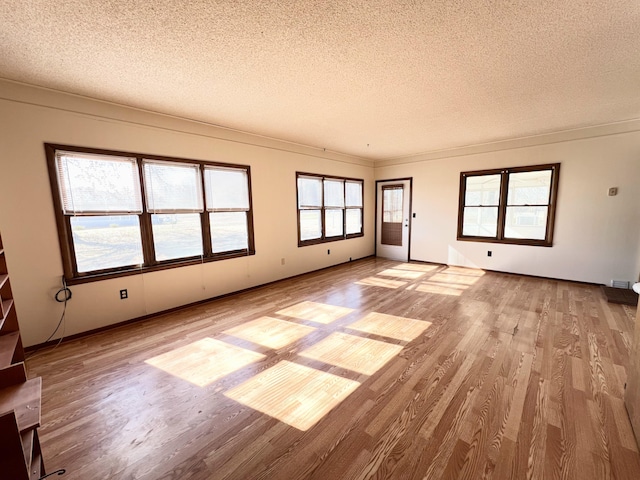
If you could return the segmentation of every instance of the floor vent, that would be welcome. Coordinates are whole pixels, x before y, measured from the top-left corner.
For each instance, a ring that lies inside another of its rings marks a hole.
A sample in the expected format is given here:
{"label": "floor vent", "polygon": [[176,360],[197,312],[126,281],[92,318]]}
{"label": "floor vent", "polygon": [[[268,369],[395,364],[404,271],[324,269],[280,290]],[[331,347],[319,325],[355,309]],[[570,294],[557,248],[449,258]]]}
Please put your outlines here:
{"label": "floor vent", "polygon": [[611,287],[629,289],[630,287],[630,283],[629,281],[615,280],[611,280]]}

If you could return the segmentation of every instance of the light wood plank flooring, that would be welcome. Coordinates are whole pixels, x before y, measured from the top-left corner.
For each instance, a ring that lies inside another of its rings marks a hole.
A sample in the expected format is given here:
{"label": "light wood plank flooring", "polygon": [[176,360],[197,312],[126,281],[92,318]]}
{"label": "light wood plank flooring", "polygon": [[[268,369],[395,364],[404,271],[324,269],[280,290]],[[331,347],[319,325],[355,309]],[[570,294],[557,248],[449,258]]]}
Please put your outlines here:
{"label": "light wood plank flooring", "polygon": [[623,402],[623,395],[635,309],[607,303],[597,286],[425,264],[404,264],[378,259],[364,259],[62,344],[57,349],[38,352],[28,360],[29,374],[43,376],[42,443],[48,471],[66,467],[68,479],[383,479],[640,479],[640,457]]}

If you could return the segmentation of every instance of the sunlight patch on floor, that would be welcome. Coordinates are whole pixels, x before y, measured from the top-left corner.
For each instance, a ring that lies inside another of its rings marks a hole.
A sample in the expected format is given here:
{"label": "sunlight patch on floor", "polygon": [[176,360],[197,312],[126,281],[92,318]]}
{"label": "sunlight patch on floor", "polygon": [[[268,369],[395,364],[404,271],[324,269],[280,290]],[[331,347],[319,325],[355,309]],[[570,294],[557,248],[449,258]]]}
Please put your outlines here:
{"label": "sunlight patch on floor", "polygon": [[393,277],[413,280],[425,276],[426,272],[419,271],[407,270],[395,268],[391,268],[380,272],[377,275]]}
{"label": "sunlight patch on floor", "polygon": [[417,291],[424,293],[429,293],[445,295],[456,296],[460,296],[468,287],[464,285],[455,285],[443,283],[429,281],[420,284],[416,288]]}
{"label": "sunlight patch on floor", "polygon": [[459,296],[468,288],[476,283],[485,273],[483,270],[458,267],[448,267],[443,271],[435,274],[427,280],[416,287],[416,290],[425,293],[430,293],[454,296]]}
{"label": "sunlight patch on floor", "polygon": [[452,273],[447,270],[447,271],[436,274],[429,278],[430,281],[434,281],[440,283],[445,283],[455,285],[464,285],[469,286],[475,284],[480,278],[481,276],[460,274],[456,273]]}
{"label": "sunlight patch on floor", "polygon": [[237,337],[276,350],[284,347],[300,339],[310,333],[316,330],[315,328],[290,322],[269,317],[262,317],[257,319],[230,329],[224,331],[223,333]]}
{"label": "sunlight patch on floor", "polygon": [[392,289],[396,289],[405,286],[409,282],[394,280],[385,278],[375,277],[373,276],[354,282],[359,285],[379,287],[387,288]]}
{"label": "sunlight patch on floor", "polygon": [[373,312],[367,315],[353,324],[349,325],[348,328],[364,332],[404,341],[412,341],[431,326],[431,322],[411,319],[402,317]]}
{"label": "sunlight patch on floor", "polygon": [[336,406],[349,396],[360,384],[355,381],[287,361],[283,361],[225,393],[227,397],[281,421],[300,430],[305,431],[312,427]]}
{"label": "sunlight patch on floor", "polygon": [[381,368],[390,360],[402,351],[402,346],[338,332],[335,332],[299,354],[301,356],[344,368],[367,375],[372,375]]}
{"label": "sunlight patch on floor", "polygon": [[404,263],[395,266],[392,268],[396,269],[412,271],[421,272],[430,272],[435,270],[441,266],[439,265],[418,264],[410,263]]}
{"label": "sunlight patch on floor", "polygon": [[305,301],[276,312],[277,314],[324,324],[328,324],[340,318],[349,314],[354,311],[353,309],[308,301]]}
{"label": "sunlight patch on floor", "polygon": [[159,369],[201,387],[206,386],[225,376],[254,362],[264,359],[265,355],[210,338],[204,338],[193,343],[149,359],[144,362]]}
{"label": "sunlight patch on floor", "polygon": [[466,267],[448,266],[445,270],[446,273],[461,275],[475,277],[480,277],[484,276],[486,272],[484,270],[476,268]]}

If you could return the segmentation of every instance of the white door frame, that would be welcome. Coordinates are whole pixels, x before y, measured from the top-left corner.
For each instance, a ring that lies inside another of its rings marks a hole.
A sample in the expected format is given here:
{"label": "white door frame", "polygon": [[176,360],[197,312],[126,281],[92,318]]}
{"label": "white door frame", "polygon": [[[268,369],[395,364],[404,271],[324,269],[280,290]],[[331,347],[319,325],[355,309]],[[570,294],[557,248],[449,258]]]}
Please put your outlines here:
{"label": "white door frame", "polygon": [[379,254],[378,248],[381,225],[381,205],[382,199],[379,195],[379,192],[384,184],[395,184],[408,182],[408,192],[405,191],[405,197],[408,201],[408,215],[403,219],[406,226],[402,227],[407,229],[407,237],[406,258],[402,261],[409,261],[411,258],[410,250],[411,246],[412,210],[412,195],[413,177],[407,177],[405,178],[401,178],[376,180],[375,185],[376,202],[375,203],[375,256]]}

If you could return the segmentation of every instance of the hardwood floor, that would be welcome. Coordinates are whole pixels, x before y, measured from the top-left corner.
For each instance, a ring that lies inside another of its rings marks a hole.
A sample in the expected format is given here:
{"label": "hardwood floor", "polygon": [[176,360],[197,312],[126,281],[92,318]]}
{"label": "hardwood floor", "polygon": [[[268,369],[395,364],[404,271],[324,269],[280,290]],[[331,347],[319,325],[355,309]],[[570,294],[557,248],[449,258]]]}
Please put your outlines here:
{"label": "hardwood floor", "polygon": [[425,264],[404,264],[378,259],[365,259],[62,344],[57,349],[38,352],[28,360],[29,374],[43,376],[42,427],[40,431],[48,471],[66,467],[68,479],[405,479],[640,479],[640,456],[622,399],[636,309],[607,303],[597,286]]}

